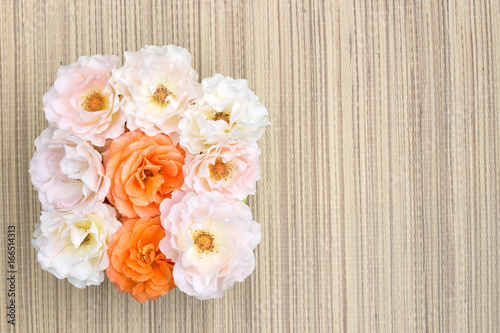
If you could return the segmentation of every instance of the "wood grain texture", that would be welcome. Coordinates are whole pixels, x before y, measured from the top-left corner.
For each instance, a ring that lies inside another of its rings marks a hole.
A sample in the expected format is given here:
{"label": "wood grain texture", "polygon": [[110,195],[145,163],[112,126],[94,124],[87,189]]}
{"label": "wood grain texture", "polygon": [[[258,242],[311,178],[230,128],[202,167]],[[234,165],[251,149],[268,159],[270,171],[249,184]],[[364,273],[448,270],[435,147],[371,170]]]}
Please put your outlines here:
{"label": "wood grain texture", "polygon": [[[104,1],[29,1],[3,0],[0,4],[0,164],[1,216],[0,249],[7,248],[7,225],[16,225],[16,327],[7,324],[7,254],[0,255],[2,279],[0,328],[2,332],[154,332],[158,331],[247,332],[492,332],[500,330],[499,257],[500,177],[500,92],[500,5],[498,1],[449,0],[293,1],[253,0],[245,1]],[[153,303],[138,304],[128,295],[119,295],[109,281],[82,291],[41,270],[30,242],[41,209],[27,173],[35,139],[47,125],[42,109],[42,96],[54,82],[58,66],[76,61],[80,55],[121,54],[149,44],[162,45],[172,43],[189,49],[201,78],[217,73],[246,79],[270,112],[272,124],[260,142],[262,178],[258,185],[258,194],[248,200],[256,219],[262,225],[263,239],[256,251],[256,270],[246,281],[227,291],[222,300],[199,301],[176,290]]]}

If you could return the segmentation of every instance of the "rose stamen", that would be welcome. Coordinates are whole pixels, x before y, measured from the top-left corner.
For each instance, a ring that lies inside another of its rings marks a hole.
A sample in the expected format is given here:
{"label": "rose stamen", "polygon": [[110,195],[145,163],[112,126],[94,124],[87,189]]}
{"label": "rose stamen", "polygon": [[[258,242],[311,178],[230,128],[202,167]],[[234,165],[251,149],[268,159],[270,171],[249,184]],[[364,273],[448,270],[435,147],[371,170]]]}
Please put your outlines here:
{"label": "rose stamen", "polygon": [[150,264],[151,263],[155,260],[156,256],[156,253],[155,248],[153,244],[148,244],[141,249],[139,254],[141,259],[144,263]]}
{"label": "rose stamen", "polygon": [[156,87],[156,90],[152,96],[153,100],[160,104],[165,105],[166,105],[171,101],[166,101],[166,100],[168,96],[172,96],[175,95],[162,84],[161,84]]}
{"label": "rose stamen", "polygon": [[206,231],[198,231],[195,237],[194,238],[194,244],[198,247],[199,251],[204,253],[211,252],[212,252],[214,248],[214,243],[213,245],[214,238],[212,234]]}
{"label": "rose stamen", "polygon": [[215,121],[220,120],[224,120],[229,126],[230,122],[230,114],[228,114],[224,112],[217,112],[212,116],[211,120]]}
{"label": "rose stamen", "polygon": [[108,100],[108,96],[97,90],[94,90],[89,94],[85,96],[84,101],[82,104],[83,109],[88,112],[92,112],[99,111],[103,110],[107,108]]}
{"label": "rose stamen", "polygon": [[217,157],[214,164],[209,164],[210,179],[211,178],[217,181],[218,181],[222,179],[227,180],[230,176],[232,172],[232,166],[229,162],[225,163],[224,163],[220,157]]}
{"label": "rose stamen", "polygon": [[81,242],[80,246],[85,246],[91,243],[90,239],[91,238],[90,234],[87,234],[83,241]]}
{"label": "rose stamen", "polygon": [[150,178],[154,176],[155,175],[151,170],[147,169],[146,169],[141,172],[138,177],[141,182],[144,183]]}

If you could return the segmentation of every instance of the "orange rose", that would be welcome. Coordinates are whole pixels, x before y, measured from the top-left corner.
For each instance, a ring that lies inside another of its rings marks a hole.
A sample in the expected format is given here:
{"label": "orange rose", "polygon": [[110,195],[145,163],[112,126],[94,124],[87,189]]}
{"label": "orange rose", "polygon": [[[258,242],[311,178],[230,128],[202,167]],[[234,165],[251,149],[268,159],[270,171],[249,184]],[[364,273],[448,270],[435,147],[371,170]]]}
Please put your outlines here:
{"label": "orange rose", "polygon": [[165,235],[163,227],[162,229],[160,216],[152,218],[128,219],[113,236],[112,241],[108,244],[108,248],[107,252],[111,262],[106,270],[107,277],[115,284],[115,289],[121,293],[124,291],[131,294],[138,302],[143,303],[148,299],[152,301],[163,295],[167,294],[169,290],[175,288],[174,280],[172,274],[174,263],[166,258],[159,248],[159,242]]}
{"label": "orange rose", "polygon": [[145,217],[153,217],[159,215],[159,205],[165,198],[169,198],[172,191],[181,188],[184,180],[182,169],[186,153],[179,147],[173,145],[170,137],[164,134],[160,134],[150,137],[138,130],[131,132],[126,132],[112,142],[109,148],[104,154],[104,159],[106,175],[112,181],[107,197],[122,215],[128,218]]}

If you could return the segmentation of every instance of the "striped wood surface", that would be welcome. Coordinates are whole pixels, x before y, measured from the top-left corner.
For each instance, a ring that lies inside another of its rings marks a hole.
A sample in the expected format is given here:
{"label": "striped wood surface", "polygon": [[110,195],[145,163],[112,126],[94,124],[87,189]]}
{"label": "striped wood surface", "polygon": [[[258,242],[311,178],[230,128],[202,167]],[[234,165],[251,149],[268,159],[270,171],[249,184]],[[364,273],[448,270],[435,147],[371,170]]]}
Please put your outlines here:
{"label": "striped wood surface", "polygon": [[[500,330],[499,314],[500,118],[498,109],[500,101],[500,3],[495,0],[356,0],[152,1],[130,0],[126,1],[2,0],[0,10],[1,235],[0,248],[7,249],[7,225],[16,226],[16,329],[6,321],[7,291],[7,254],[1,255],[0,322],[1,332],[86,332],[220,331],[307,332],[492,332]],[[52,84],[59,66],[76,61],[79,56],[99,53],[122,55],[125,50],[136,50],[147,44],[173,44],[189,48],[201,78],[219,73],[247,80],[271,114],[272,125],[260,142],[262,175],[257,194],[248,201],[264,233],[256,252],[256,270],[250,278],[227,291],[222,300],[199,301],[176,290],[154,302],[140,305],[127,295],[119,295],[108,280],[100,286],[79,290],[41,270],[30,242],[41,209],[27,173],[35,139],[47,125],[42,110],[42,97]]]}

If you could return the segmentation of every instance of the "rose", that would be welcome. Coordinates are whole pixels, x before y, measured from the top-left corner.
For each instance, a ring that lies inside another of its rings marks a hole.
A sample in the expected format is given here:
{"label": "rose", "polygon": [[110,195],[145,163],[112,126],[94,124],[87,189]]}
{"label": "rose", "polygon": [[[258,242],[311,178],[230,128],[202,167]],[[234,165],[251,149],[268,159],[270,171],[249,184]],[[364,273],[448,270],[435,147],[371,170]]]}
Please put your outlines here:
{"label": "rose", "polygon": [[69,282],[79,288],[83,288],[89,285],[99,285],[104,279],[104,271],[109,265],[108,256],[106,250],[112,236],[121,225],[116,218],[116,212],[110,205],[98,203],[93,206],[69,212],[43,211],[41,217],[41,224],[36,225],[34,236],[33,245],[38,252],[37,257],[43,269],[48,271],[60,279],[67,278]]}
{"label": "rose", "polygon": [[200,194],[213,191],[217,191],[224,195],[227,199],[232,200],[236,199],[241,200],[245,199],[249,194],[255,194],[256,190],[256,183],[260,176],[260,171],[258,157],[260,152],[256,143],[240,142],[242,143],[220,143],[211,147],[205,154],[197,155],[190,161],[185,164],[184,169],[185,181],[182,189],[186,191],[192,190]]}
{"label": "rose", "polygon": [[106,273],[111,282],[115,283],[115,288],[121,293],[124,291],[131,294],[138,302],[143,303],[148,299],[152,301],[167,293],[167,292],[175,287],[174,280],[172,274],[173,263],[165,258],[165,256],[159,249],[158,244],[165,234],[160,224],[160,219],[158,216],[154,218],[147,217],[138,219],[127,219],[115,235],[109,245],[108,252],[110,263]]}
{"label": "rose", "polygon": [[114,86],[110,79],[112,72],[119,64],[119,59],[115,56],[108,56],[96,55],[91,57],[80,57],[78,61],[68,66],[61,66],[54,84],[43,97],[45,116],[52,126],[66,131],[70,134],[79,136],[97,146],[103,146],[106,139],[118,137],[124,131],[125,115],[121,112],[119,98]]}
{"label": "rose", "polygon": [[136,52],[125,52],[125,65],[114,72],[114,76],[119,92],[124,95],[122,102],[124,111],[127,117],[127,127],[131,130],[139,129],[151,136],[161,133],[169,133],[174,143],[178,143],[178,123],[188,104],[199,96],[201,92],[200,85],[196,82],[199,76],[191,66],[192,56],[186,49],[171,45],[161,47],[148,46]]}
{"label": "rose", "polygon": [[246,205],[239,201],[228,203],[220,193],[212,192],[200,195],[190,192],[175,191],[171,198],[163,201],[160,208],[162,224],[165,230],[165,236],[160,243],[160,248],[167,258],[172,259],[175,263],[173,275],[176,284],[180,290],[199,299],[222,298],[224,290],[230,287],[237,281],[241,282],[253,271],[255,264],[253,250],[261,240],[260,224],[252,220],[251,210]]}
{"label": "rose", "polygon": [[105,161],[106,175],[111,179],[111,186],[107,197],[122,215],[129,218],[142,217],[151,217],[159,215],[159,205],[165,198],[169,198],[172,191],[181,188],[184,179],[182,170],[185,154],[183,150],[172,144],[172,140],[166,134],[160,134],[150,137],[140,131],[127,132],[112,142],[109,148],[105,153]]}
{"label": "rose", "polygon": [[76,136],[69,136],[65,131],[46,128],[34,142],[37,149],[32,158],[30,168],[31,182],[38,191],[40,201],[44,210],[72,210],[86,206],[90,206],[103,201],[110,186],[110,181],[104,174],[101,155],[87,142]]}
{"label": "rose", "polygon": [[248,87],[248,82],[242,78],[237,80],[217,74],[212,77],[203,79],[202,83],[203,95],[195,101],[193,105],[189,106],[179,124],[179,128],[182,130],[180,139],[182,146],[187,148],[191,154],[196,154],[206,150],[212,145],[225,141],[231,142],[240,141],[256,142],[262,135],[266,126],[270,125],[268,118],[269,114],[264,106],[258,102],[258,98]]}

